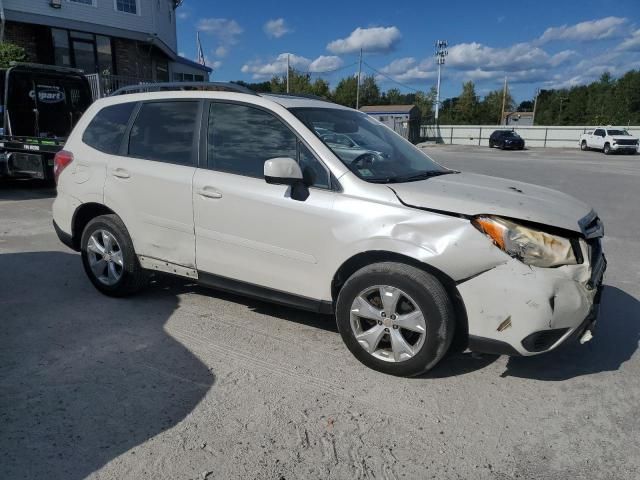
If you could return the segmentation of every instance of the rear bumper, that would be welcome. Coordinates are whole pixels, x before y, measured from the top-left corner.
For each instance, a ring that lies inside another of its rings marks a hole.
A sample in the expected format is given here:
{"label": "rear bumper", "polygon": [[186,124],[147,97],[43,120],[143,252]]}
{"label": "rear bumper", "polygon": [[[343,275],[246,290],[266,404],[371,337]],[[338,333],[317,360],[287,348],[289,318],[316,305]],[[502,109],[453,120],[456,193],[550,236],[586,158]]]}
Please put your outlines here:
{"label": "rear bumper", "polygon": [[70,249],[77,250],[74,245],[73,239],[71,234],[67,233],[61,229],[58,225],[54,219],[53,222],[53,226],[56,233],[60,241]]}
{"label": "rear bumper", "polygon": [[52,158],[47,158],[44,154],[4,151],[0,153],[0,177],[32,179],[36,179],[43,180],[52,178]]}

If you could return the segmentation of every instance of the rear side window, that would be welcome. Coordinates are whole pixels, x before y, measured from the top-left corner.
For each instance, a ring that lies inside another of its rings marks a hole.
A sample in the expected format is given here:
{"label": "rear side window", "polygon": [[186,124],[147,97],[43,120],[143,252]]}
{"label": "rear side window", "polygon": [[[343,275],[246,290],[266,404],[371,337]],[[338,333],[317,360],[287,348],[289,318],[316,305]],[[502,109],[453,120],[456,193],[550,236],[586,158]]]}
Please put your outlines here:
{"label": "rear side window", "polygon": [[264,178],[264,162],[269,159],[281,157],[297,158],[297,138],[285,124],[271,114],[262,110],[244,105],[220,103],[213,103],[210,108],[209,117],[208,142],[208,164],[210,168],[220,171],[258,178]]}
{"label": "rear side window", "polygon": [[132,112],[136,104],[134,103],[124,103],[115,105],[108,106],[100,110],[94,117],[86,128],[82,138],[84,143],[98,150],[108,154],[117,154],[119,149]]}
{"label": "rear side window", "polygon": [[128,155],[133,157],[180,165],[191,166],[195,165],[194,144],[194,136],[196,132],[199,106],[199,101],[165,101],[161,102],[151,102],[143,104],[133,125],[130,134],[128,148]]}

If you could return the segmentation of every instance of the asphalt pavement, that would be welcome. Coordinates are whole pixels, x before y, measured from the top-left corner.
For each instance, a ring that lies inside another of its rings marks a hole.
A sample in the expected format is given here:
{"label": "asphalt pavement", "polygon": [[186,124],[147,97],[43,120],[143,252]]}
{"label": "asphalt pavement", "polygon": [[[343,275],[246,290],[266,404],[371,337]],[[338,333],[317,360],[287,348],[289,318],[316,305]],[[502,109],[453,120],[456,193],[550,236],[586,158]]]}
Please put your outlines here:
{"label": "asphalt pavement", "polygon": [[598,211],[606,226],[605,251],[609,261],[598,331],[592,343],[568,345],[544,356],[521,358],[451,354],[425,376],[409,379],[386,376],[361,366],[342,344],[333,319],[195,286],[183,280],[161,277],[139,296],[114,300],[98,293],[84,276],[79,256],[59,243],[51,225],[52,190],[34,189],[21,182],[0,183],[0,478],[5,479],[288,479],[305,478],[468,479],[637,479],[640,471],[640,356],[637,352],[640,333],[640,156],[605,156],[600,153],[558,149],[537,149],[509,152],[475,147],[431,146],[424,151],[448,167],[509,178],[553,187],[586,201]]}

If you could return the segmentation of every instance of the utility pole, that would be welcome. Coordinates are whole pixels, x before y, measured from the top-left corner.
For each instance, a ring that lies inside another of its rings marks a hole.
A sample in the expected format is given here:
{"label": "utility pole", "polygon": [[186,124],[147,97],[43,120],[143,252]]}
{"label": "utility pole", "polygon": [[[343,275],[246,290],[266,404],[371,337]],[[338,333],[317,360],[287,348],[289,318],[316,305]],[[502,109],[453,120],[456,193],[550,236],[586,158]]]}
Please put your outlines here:
{"label": "utility pole", "polygon": [[440,97],[441,73],[441,69],[445,62],[445,58],[448,54],[447,48],[449,43],[445,40],[438,40],[435,44],[435,55],[438,68],[437,85],[435,107],[435,124],[438,125],[439,119]]}
{"label": "utility pole", "polygon": [[290,93],[290,54],[287,54],[287,65],[286,84],[286,92],[289,93]]}
{"label": "utility pole", "polygon": [[536,91],[534,102],[532,118],[532,125],[535,125],[535,117],[537,106],[538,97],[540,92],[540,91],[539,87]]}
{"label": "utility pole", "polygon": [[498,125],[501,125],[504,118],[505,108],[506,103],[507,83],[507,76],[505,75],[504,85],[503,90],[503,94],[502,105],[500,121],[499,121]]}
{"label": "utility pole", "polygon": [[357,78],[357,82],[356,101],[356,110],[359,110],[359,104],[360,86],[361,78],[362,62],[363,50],[361,47],[360,51],[359,62],[359,66]]}
{"label": "utility pole", "polygon": [[0,0],[0,43],[4,42],[4,40],[5,18],[3,0]]}

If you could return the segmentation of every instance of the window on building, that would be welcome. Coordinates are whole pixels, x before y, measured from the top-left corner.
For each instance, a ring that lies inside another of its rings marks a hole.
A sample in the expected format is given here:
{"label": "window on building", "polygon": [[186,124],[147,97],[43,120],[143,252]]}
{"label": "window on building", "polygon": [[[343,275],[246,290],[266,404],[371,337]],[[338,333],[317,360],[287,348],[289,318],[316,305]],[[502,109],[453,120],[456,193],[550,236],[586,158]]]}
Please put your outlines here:
{"label": "window on building", "polygon": [[72,3],[77,3],[87,5],[91,5],[91,6],[95,5],[94,0],[67,0]]}
{"label": "window on building", "polygon": [[213,103],[210,108],[209,115],[207,161],[210,169],[251,177],[264,178],[264,161],[279,157],[287,157],[295,159],[299,162],[305,179],[310,185],[329,188],[329,177],[325,168],[287,126],[272,114],[263,110],[243,105],[222,103]]}
{"label": "window on building", "polygon": [[131,130],[128,148],[128,156],[174,164],[190,166],[195,165],[194,144],[194,135],[197,128],[198,101],[167,101],[165,102],[151,102],[143,104]]}
{"label": "window on building", "polygon": [[106,36],[96,35],[89,33],[51,28],[54,51],[54,61],[56,65],[72,67],[82,69],[86,74],[90,74],[98,72],[111,74],[115,73],[113,70],[113,57],[111,45],[111,38]]}
{"label": "window on building", "polygon": [[137,14],[138,12],[137,4],[137,0],[115,0],[116,4],[116,10],[122,12],[126,13]]}
{"label": "window on building", "polygon": [[109,154],[118,154],[123,136],[136,103],[124,103],[106,107],[99,111],[89,124],[84,133],[82,139],[84,143],[96,149]]}

